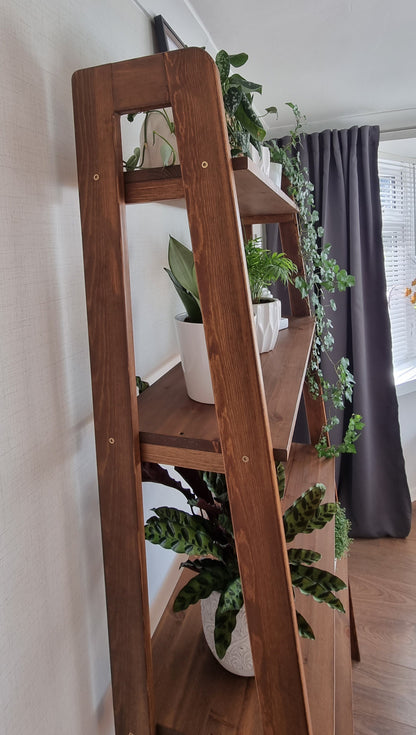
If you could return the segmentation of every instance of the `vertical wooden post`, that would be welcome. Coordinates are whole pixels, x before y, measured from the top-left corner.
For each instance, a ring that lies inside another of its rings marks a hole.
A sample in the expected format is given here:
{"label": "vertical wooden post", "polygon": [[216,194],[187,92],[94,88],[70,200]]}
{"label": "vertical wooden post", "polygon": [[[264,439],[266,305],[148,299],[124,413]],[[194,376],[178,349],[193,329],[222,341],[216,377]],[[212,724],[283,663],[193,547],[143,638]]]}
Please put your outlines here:
{"label": "vertical wooden post", "polygon": [[306,692],[273,456],[258,353],[256,346],[241,233],[218,75],[215,65],[208,55],[198,48],[165,55],[166,70],[174,118],[209,357],[232,516],[250,634],[263,726],[264,735],[288,734],[310,735],[312,731]]}
{"label": "vertical wooden post", "polygon": [[143,533],[143,516],[138,458],[139,440],[127,250],[124,228],[124,200],[119,116],[114,114],[112,87],[112,67],[108,65],[78,72],[73,77],[74,108],[84,257],[99,490],[115,725],[117,735],[154,735],[150,633]]}

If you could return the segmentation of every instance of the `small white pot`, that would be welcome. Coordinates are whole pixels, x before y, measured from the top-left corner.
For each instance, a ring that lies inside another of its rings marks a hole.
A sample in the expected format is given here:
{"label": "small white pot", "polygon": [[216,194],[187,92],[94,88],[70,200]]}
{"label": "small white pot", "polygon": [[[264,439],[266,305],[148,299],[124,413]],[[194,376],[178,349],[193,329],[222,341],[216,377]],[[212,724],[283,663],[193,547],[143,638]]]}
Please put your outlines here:
{"label": "small white pot", "polygon": [[187,392],[190,398],[201,403],[214,404],[214,399],[207,351],[203,323],[193,323],[186,321],[187,313],[176,315],[175,320],[176,330]]}
{"label": "small white pot", "polygon": [[254,670],[247,623],[246,616],[245,607],[243,606],[237,615],[236,622],[236,626],[232,634],[231,642],[223,659],[219,659],[215,649],[214,633],[215,625],[215,615],[220,594],[214,590],[208,598],[201,600],[201,615],[204,634],[208,645],[212,653],[219,663],[228,671],[239,676],[250,677],[254,677]]}
{"label": "small white pot", "polygon": [[282,172],[282,164],[274,162],[270,162],[269,177],[274,184],[279,188],[281,188]]}
{"label": "small white pot", "polygon": [[270,164],[270,150],[268,146],[261,146],[261,156],[258,152],[254,145],[250,146],[251,153],[251,157],[253,161],[260,169],[267,176],[269,176]]}
{"label": "small white pot", "polygon": [[274,301],[257,304],[252,304],[253,310],[255,327],[259,351],[261,353],[270,351],[274,348],[278,337],[279,328],[281,316],[281,304],[280,300],[276,299]]}

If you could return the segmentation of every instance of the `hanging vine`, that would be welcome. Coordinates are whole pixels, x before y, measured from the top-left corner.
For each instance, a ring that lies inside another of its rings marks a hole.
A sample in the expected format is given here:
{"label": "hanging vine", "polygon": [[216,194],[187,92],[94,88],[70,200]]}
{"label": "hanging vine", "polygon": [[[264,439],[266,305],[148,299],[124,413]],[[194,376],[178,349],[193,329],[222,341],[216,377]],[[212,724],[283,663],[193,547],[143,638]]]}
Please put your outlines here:
{"label": "hanging vine", "polygon": [[[339,424],[339,417],[330,414],[332,409],[343,409],[346,401],[352,402],[354,378],[349,366],[349,360],[345,356],[335,362],[332,355],[334,343],[333,326],[331,316],[337,307],[333,294],[344,291],[354,285],[355,279],[337,264],[336,260],[331,255],[331,244],[322,243],[323,227],[319,226],[319,214],[315,207],[314,188],[306,168],[302,165],[300,152],[301,140],[305,118],[295,104],[287,103],[292,110],[295,118],[295,126],[290,135],[289,144],[280,147],[276,141],[267,141],[271,156],[271,160],[282,164],[283,172],[290,182],[288,192],[293,198],[299,209],[299,218],[300,242],[305,270],[304,276],[298,275],[295,280],[295,285],[299,290],[303,298],[308,296],[315,318],[316,326],[307,378],[310,393],[317,398],[321,393],[325,402],[329,418],[326,425],[322,427],[321,437],[316,447],[320,456],[337,456],[342,453],[356,453],[355,444],[364,425],[361,415],[352,413],[343,441],[338,445],[328,446],[326,436],[329,431]],[[333,377],[331,381],[323,372],[322,361],[324,354],[331,367]]]}

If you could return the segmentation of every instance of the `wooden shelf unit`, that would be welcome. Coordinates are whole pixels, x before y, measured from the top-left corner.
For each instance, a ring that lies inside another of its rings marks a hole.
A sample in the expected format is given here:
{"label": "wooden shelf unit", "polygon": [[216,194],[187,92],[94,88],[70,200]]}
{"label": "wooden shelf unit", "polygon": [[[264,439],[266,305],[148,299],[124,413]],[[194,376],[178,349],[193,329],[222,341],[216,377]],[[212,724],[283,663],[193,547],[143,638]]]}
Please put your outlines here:
{"label": "wooden shelf unit", "polygon": [[[302,386],[312,444],[316,441],[325,418],[322,400],[313,401],[303,383],[314,330],[308,303],[294,288],[290,289],[292,317],[289,328],[279,335],[277,349],[259,359],[253,325],[240,223],[278,221],[284,248],[302,273],[295,204],[246,158],[231,161],[218,74],[213,60],[201,49],[187,49],[75,72],[73,80],[74,109],[83,242],[102,535],[116,735],[197,735],[219,735],[226,732],[248,735],[333,735],[337,709],[337,735],[352,735],[352,726],[345,715],[349,705],[349,692],[334,693],[334,623],[332,611],[306,598],[298,601],[316,632],[317,643],[299,641],[275,469],[275,459],[287,461],[287,504],[315,482],[326,482],[329,497],[335,493],[333,461],[319,460],[312,446],[291,445]],[[227,482],[256,675],[255,684],[224,673],[201,645],[198,609],[174,617],[168,608],[154,637],[152,656],[147,591],[140,466],[144,460],[225,472]],[[124,204],[179,199],[185,198],[196,267],[216,408],[196,403],[187,398],[180,369],[176,367],[137,399]],[[123,174],[119,115],[172,106],[181,167]],[[305,538],[305,544],[320,550],[327,568],[333,563],[333,533],[329,528]],[[337,628],[344,665],[343,688],[348,680],[348,624]]]}
{"label": "wooden shelf unit", "polygon": [[[182,369],[179,363],[139,397],[140,431],[140,448],[142,460],[220,472],[224,472],[224,468],[218,424],[214,406],[193,401],[187,396]],[[278,341],[274,350],[261,355],[262,370],[274,457],[278,461],[284,461],[288,459],[298,407],[304,383],[305,373],[312,342],[314,323],[311,317],[295,318],[291,317],[289,328],[280,332]]]}

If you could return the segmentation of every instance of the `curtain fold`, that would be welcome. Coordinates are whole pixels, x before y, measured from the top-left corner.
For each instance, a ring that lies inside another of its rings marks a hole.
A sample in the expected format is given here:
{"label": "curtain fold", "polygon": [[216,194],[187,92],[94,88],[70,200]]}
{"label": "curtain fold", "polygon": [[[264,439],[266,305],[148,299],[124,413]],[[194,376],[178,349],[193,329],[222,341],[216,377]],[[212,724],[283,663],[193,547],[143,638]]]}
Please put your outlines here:
{"label": "curtain fold", "polygon": [[[356,382],[352,406],[348,402],[337,431],[333,431],[333,443],[339,443],[352,412],[361,414],[366,425],[358,441],[356,455],[342,455],[337,466],[338,494],[352,523],[352,535],[356,537],[404,537],[409,533],[411,522],[411,505],[400,438],[398,407],[393,375],[390,328],[387,303],[382,236],[382,223],[377,164],[379,129],[375,125],[338,131],[326,131],[303,136],[301,158],[315,188],[315,203],[324,231],[324,241],[332,244],[331,253],[340,266],[355,276],[356,286],[336,295],[337,309],[331,316],[334,327],[335,347],[331,357],[337,359],[347,355]],[[278,249],[278,225],[267,225],[267,248]]]}

